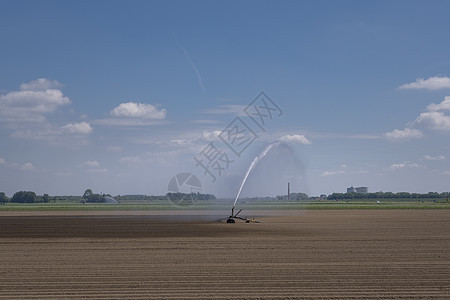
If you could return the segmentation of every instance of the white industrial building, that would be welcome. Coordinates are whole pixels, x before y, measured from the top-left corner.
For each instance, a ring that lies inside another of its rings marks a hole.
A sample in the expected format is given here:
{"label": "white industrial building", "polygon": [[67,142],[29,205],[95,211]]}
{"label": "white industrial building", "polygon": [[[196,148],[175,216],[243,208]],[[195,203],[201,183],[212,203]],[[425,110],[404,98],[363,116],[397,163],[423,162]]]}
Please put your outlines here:
{"label": "white industrial building", "polygon": [[347,193],[368,193],[368,187],[358,187],[354,188],[353,186],[348,188],[347,189]]}

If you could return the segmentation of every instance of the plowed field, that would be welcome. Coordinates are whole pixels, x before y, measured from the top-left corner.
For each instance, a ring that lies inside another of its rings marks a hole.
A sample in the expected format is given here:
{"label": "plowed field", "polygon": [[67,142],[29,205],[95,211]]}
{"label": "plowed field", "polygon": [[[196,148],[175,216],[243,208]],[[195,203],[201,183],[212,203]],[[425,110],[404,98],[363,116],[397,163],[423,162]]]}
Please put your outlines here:
{"label": "plowed field", "polygon": [[15,299],[81,299],[85,298],[146,299],[304,299],[342,298],[351,299],[450,299],[450,210],[369,210],[365,211],[345,210],[304,211],[287,211],[284,216],[269,216],[264,212],[254,212],[263,223],[243,223],[229,224],[212,221],[215,217],[185,215],[168,217],[171,212],[145,212],[45,213],[1,212],[0,217],[0,298]]}

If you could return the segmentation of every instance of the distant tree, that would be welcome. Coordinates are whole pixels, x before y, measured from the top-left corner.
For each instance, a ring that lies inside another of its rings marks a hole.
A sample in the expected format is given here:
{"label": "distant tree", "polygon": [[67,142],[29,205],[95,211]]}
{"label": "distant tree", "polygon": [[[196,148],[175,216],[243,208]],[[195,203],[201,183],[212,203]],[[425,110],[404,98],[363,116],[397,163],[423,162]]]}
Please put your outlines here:
{"label": "distant tree", "polygon": [[440,196],[440,194],[436,192],[428,192],[430,193],[426,194],[426,197],[429,198],[439,198]]}
{"label": "distant tree", "polygon": [[83,197],[84,199],[88,199],[89,197],[89,196],[93,195],[93,193],[91,189],[88,189],[84,192]]}
{"label": "distant tree", "polygon": [[105,202],[104,195],[96,194],[91,194],[89,197],[88,195],[87,202],[92,203],[100,203]]}
{"label": "distant tree", "polygon": [[21,203],[35,203],[37,199],[37,197],[35,193],[30,191],[18,191],[20,192],[16,192],[11,199],[10,202]]}
{"label": "distant tree", "polygon": [[48,203],[50,200],[50,198],[48,194],[44,194],[42,197],[42,199],[44,203]]}
{"label": "distant tree", "polygon": [[4,192],[0,192],[0,204],[4,204],[9,202],[10,200],[5,194]]}
{"label": "distant tree", "polygon": [[394,192],[377,192],[373,193],[334,193],[328,196],[328,200],[337,200],[343,199],[347,200],[356,199],[407,199],[405,200],[412,199],[445,199],[450,197],[450,193],[448,192],[439,193],[435,192],[430,192],[425,194],[404,192],[392,193]]}
{"label": "distant tree", "polygon": [[83,196],[83,200],[84,198],[86,202],[91,203],[100,203],[105,202],[105,198],[103,198],[107,195],[101,194],[94,194],[91,189],[87,189],[84,193]]}
{"label": "distant tree", "polygon": [[[296,201],[303,200],[308,200],[309,198],[309,196],[305,193],[291,193],[290,196],[290,200],[298,200]],[[287,199],[287,196],[286,197]]]}
{"label": "distant tree", "polygon": [[197,193],[197,196],[196,196],[198,200],[216,200],[216,199],[215,195],[211,194],[207,194]]}
{"label": "distant tree", "polygon": [[344,194],[342,193],[332,193],[332,194],[328,196],[328,200],[335,200],[344,199]]}

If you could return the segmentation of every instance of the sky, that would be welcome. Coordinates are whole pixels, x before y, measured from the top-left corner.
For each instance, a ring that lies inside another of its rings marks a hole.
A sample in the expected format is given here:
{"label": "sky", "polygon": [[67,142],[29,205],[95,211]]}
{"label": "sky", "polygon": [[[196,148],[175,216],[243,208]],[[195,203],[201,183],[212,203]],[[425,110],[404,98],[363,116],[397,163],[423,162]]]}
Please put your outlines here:
{"label": "sky", "polygon": [[12,196],[17,191],[26,190],[53,195],[82,195],[88,187],[97,193],[162,195],[167,193],[170,180],[179,173],[193,174],[200,180],[202,192],[234,198],[254,158],[260,157],[248,177],[242,197],[286,195],[288,181],[292,192],[303,192],[313,196],[345,191],[349,187],[367,186],[370,192],[441,192],[450,191],[450,51],[449,1],[43,1],[3,1],[0,5],[0,191]]}

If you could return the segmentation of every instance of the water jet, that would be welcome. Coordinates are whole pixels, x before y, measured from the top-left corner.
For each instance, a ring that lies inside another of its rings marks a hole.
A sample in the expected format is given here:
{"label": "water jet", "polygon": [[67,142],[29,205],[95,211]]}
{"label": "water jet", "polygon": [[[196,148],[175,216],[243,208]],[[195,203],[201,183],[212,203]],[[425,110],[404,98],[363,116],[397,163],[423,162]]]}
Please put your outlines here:
{"label": "water jet", "polygon": [[246,182],[249,175],[253,169],[267,154],[272,148],[275,145],[280,143],[280,141],[277,141],[270,144],[258,155],[254,158],[247,171],[244,177],[237,194],[233,205],[231,211],[231,215],[227,218],[227,223],[235,223],[235,219],[240,219],[246,221],[246,223],[255,222],[254,219],[250,219],[237,216],[242,210],[243,209],[239,210],[236,214],[234,214],[234,210],[242,190]]}

